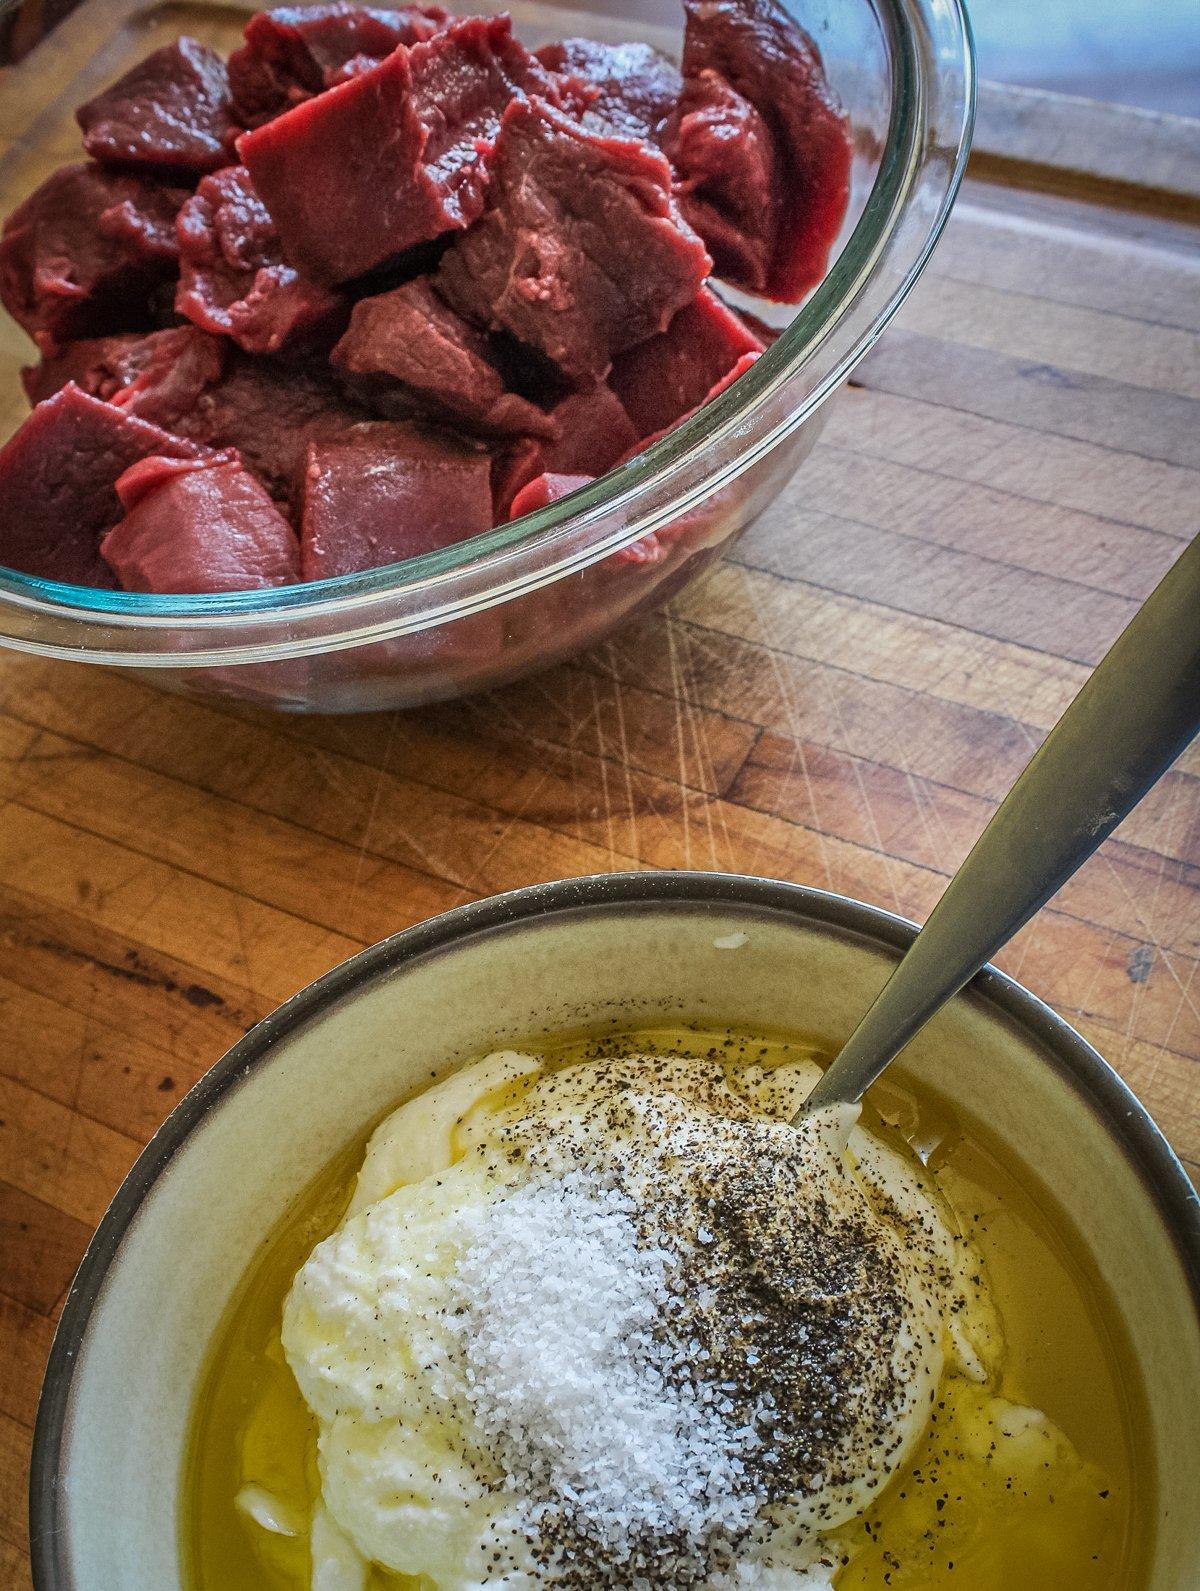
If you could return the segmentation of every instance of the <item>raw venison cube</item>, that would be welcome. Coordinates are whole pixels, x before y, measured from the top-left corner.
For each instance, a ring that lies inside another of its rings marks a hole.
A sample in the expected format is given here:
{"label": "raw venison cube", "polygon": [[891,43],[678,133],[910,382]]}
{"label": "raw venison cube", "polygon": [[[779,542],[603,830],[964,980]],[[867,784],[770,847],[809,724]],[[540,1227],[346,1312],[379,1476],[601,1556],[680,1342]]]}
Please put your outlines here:
{"label": "raw venison cube", "polygon": [[523,486],[513,499],[508,518],[515,519],[544,508],[592,482],[594,477],[587,475],[546,473],[538,476]]}
{"label": "raw venison cube", "polygon": [[132,415],[169,429],[194,409],[202,393],[221,378],[224,364],[224,347],[219,340],[189,325],[152,332],[70,342],[23,373],[24,386],[32,404],[41,402],[72,381],[86,393],[102,399]]}
{"label": "raw venison cube", "polygon": [[336,282],[353,278],[442,233],[467,227],[483,210],[489,155],[505,107],[524,90],[554,92],[553,80],[512,36],[508,17],[472,18],[456,23],[409,49],[401,46],[378,65],[241,137],[237,148],[278,229],[287,258],[320,280]]}
{"label": "raw venison cube", "polygon": [[441,300],[426,278],[418,278],[389,292],[362,299],[354,306],[349,328],[332,352],[332,364],[349,378],[351,384],[386,414],[400,418],[421,415],[457,424],[486,435],[555,436],[555,423],[537,406],[508,390],[485,337]]}
{"label": "raw venison cube", "polygon": [[641,142],[598,134],[539,99],[513,102],[505,114],[496,148],[488,209],[480,221],[448,250],[439,267],[438,286],[458,310],[476,323],[507,332],[546,356],[569,380],[582,384],[605,377],[614,355],[664,329],[675,313],[696,296],[711,263],[703,245],[679,215],[671,195],[671,171],[664,157]]}
{"label": "raw venison cube", "polygon": [[[530,481],[513,499],[509,518],[515,519],[542,509],[591,483],[593,477],[585,475],[561,474],[543,474]],[[640,566],[660,563],[667,556],[673,527],[668,527],[665,532],[652,533],[613,553],[589,570],[589,576],[624,566]]]}
{"label": "raw venison cube", "polygon": [[512,517],[511,505],[516,494],[537,476],[599,476],[635,448],[638,435],[619,398],[608,384],[601,382],[567,395],[548,410],[555,432],[551,438],[523,437],[498,457],[493,467],[493,492],[498,521]]}
{"label": "raw venison cube", "polygon": [[339,438],[312,442],[308,448],[301,527],[301,578],[315,580],[379,567],[450,546],[492,528],[488,454],[449,438],[408,424],[379,421],[351,428]]}
{"label": "raw venison cube", "polygon": [[265,490],[232,452],[190,460],[151,456],[131,466],[116,483],[126,513],[102,541],[100,552],[125,590],[169,594],[215,593],[294,584],[299,572],[299,547],[294,531]]}
{"label": "raw venison cube", "polygon": [[346,308],[341,296],[329,288],[308,280],[284,260],[277,231],[244,167],[228,167],[202,179],[195,195],[184,204],[177,219],[181,273],[175,300],[175,310],[208,332],[227,335],[250,353],[274,353],[294,338],[335,320]]}
{"label": "raw venison cube", "polygon": [[684,84],[679,70],[666,56],[642,42],[611,44],[584,38],[574,38],[544,45],[535,52],[540,63],[572,83],[578,83],[584,91],[569,108],[618,136],[655,142],[676,107]]}
{"label": "raw venison cube", "polygon": [[230,56],[229,73],[237,114],[245,127],[254,127],[367,69],[391,54],[398,45],[410,46],[431,37],[452,19],[439,5],[410,5],[390,11],[361,7],[341,0],[335,4],[306,7],[284,7],[255,14],[244,27],[245,44]]}
{"label": "raw venison cube", "polygon": [[774,134],[758,110],[717,73],[705,69],[687,80],[677,113],[664,132],[663,147],[679,175],[675,191],[683,213],[704,240],[713,257],[716,274],[751,291],[765,292],[772,281],[777,236],[784,199],[776,186],[785,179]]}
{"label": "raw venison cube", "polygon": [[[822,278],[848,205],[853,145],[846,117],[828,83],[817,46],[775,0],[684,0],[686,19],[682,67],[690,88],[683,101],[683,140],[666,144],[682,180],[684,212],[709,242],[705,211],[722,222],[709,245],[732,282],[784,302],[795,302]],[[771,166],[771,204],[763,204],[766,165]],[[689,114],[709,123],[686,130]],[[769,130],[773,159],[763,130]],[[744,258],[737,267],[738,246]]]}
{"label": "raw venison cube", "polygon": [[153,169],[168,168],[198,172],[212,171],[228,162],[234,137],[240,129],[234,120],[226,64],[216,52],[187,36],[152,53],[102,93],[76,110],[76,120],[83,131],[85,152],[100,162]]}
{"label": "raw venison cube", "polygon": [[56,171],[10,215],[0,235],[0,301],[43,350],[71,338],[147,328],[151,325],[151,295],[175,273],[178,257],[174,220],[188,192],[136,174],[110,171],[91,164],[74,164]]}
{"label": "raw venison cube", "polygon": [[290,504],[299,494],[308,443],[312,440],[336,435],[355,423],[370,419],[370,411],[346,397],[323,362],[292,362],[282,359],[252,358],[232,349],[221,379],[203,392],[193,408],[172,427],[179,433],[216,449],[234,448],[278,502]]}
{"label": "raw venison cube", "polygon": [[36,577],[110,588],[115,583],[99,552],[100,539],[122,515],[115,483],[131,464],[156,453],[174,459],[199,457],[202,449],[86,394],[70,383],[36,409],[0,451],[0,563]]}
{"label": "raw venison cube", "polygon": [[[735,482],[667,526],[659,526],[655,531],[615,553],[606,563],[642,564],[659,562],[676,550],[696,551],[706,546],[715,546],[729,535],[733,526],[733,515],[740,507],[743,500],[744,486]],[[716,399],[753,366],[760,355],[755,352],[747,352],[741,356],[692,409],[661,430],[642,438],[629,454],[630,458],[650,447],[706,404]]]}
{"label": "raw venison cube", "polygon": [[754,365],[759,356],[756,352],[743,354],[728,371],[713,386],[694,407],[660,430],[642,437],[625,457],[630,458],[644,451],[685,421],[689,419],[707,404],[719,397]]}
{"label": "raw venison cube", "polygon": [[663,430],[703,402],[710,391],[743,355],[762,352],[767,342],[706,286],[691,304],[678,312],[664,332],[625,352],[615,361],[610,381],[641,438]]}

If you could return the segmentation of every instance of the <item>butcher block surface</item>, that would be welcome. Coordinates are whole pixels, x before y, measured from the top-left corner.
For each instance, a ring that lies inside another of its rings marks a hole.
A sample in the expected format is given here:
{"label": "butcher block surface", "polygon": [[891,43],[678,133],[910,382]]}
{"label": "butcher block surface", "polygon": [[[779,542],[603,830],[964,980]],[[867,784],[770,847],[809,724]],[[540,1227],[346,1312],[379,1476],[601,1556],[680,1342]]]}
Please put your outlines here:
{"label": "butcher block surface", "polygon": [[[833,409],[821,441],[791,487],[699,585],[588,656],[494,695],[399,716],[307,720],[172,697],[126,675],[0,652],[0,1587],[27,1588],[26,1470],[38,1389],[56,1318],[90,1234],[142,1144],[185,1091],[258,1017],[362,946],[468,899],[554,877],[626,868],[694,867],[764,874],[839,891],[922,920],[1006,790],[1109,645],[1200,524],[1200,123],[985,86],[972,174],[928,275]],[[1098,1046],[1146,1103],[1193,1174],[1200,1164],[1200,743],[999,960]],[[179,28],[225,44],[242,18],[233,9],[165,6],[132,20],[95,56],[96,8],[85,6],[39,49],[65,84],[62,107]],[[68,152],[34,141],[21,87],[0,89],[0,132],[22,190]],[[0,429],[16,418],[16,369],[28,349],[9,326],[0,335]]]}

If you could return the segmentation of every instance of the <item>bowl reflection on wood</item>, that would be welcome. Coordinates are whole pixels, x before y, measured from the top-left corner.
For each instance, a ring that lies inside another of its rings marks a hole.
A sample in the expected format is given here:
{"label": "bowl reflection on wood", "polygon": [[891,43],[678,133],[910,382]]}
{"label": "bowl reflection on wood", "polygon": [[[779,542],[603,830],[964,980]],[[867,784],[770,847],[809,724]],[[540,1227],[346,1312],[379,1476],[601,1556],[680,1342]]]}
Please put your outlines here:
{"label": "bowl reflection on wood", "polygon": [[[649,873],[568,880],[461,907],[364,952],[299,994],[251,1031],[183,1100],[134,1166],[88,1251],[61,1318],[39,1409],[32,1479],[32,1553],[37,1591],[177,1591],[181,1586],[179,1521],[185,1440],[207,1349],[239,1282],[262,1243],[320,1170],[397,1101],[487,1050],[540,1034],[612,1023],[625,1027],[671,1022],[807,1033],[833,1048],[845,1038],[916,930],[882,911],[802,887],[719,874]],[[913,1041],[901,1064],[909,1076],[989,1126],[1013,1165],[1050,1189],[1119,1311],[1143,1379],[1149,1426],[1146,1493],[1155,1498],[1151,1568],[1142,1591],[1186,1591],[1200,1582],[1200,1541],[1194,1518],[1200,1463],[1192,1426],[1200,1392],[1200,1204],[1166,1143],[1121,1081],[1076,1033],[1017,985],[988,968]]]}

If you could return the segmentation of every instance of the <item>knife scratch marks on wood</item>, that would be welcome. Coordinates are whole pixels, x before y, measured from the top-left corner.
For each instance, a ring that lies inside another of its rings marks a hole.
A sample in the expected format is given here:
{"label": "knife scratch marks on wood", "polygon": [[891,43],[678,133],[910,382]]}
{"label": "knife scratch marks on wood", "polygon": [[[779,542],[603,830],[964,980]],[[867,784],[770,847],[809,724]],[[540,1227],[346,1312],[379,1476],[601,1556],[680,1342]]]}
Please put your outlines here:
{"label": "knife scratch marks on wood", "polygon": [[[872,842],[872,848],[884,859],[888,887],[891,893],[893,909],[904,915],[895,859],[888,854],[869,789],[863,776],[860,760],[852,756],[850,764]],[[840,691],[829,676],[821,675],[822,684],[833,711],[842,741],[847,742],[849,737],[840,699]],[[898,739],[894,739],[893,759],[903,774],[911,777],[911,769],[906,755],[898,743]]]}
{"label": "knife scratch marks on wood", "polygon": [[712,815],[712,803],[703,795],[703,778],[698,771],[694,780],[699,789],[693,797],[688,766],[688,748],[690,740],[699,770],[698,728],[692,689],[691,653],[687,634],[668,620],[668,632],[675,703],[674,730],[679,768],[678,793],[679,809],[690,829],[693,805],[704,821],[707,836],[708,866],[718,870],[722,864],[718,855]]}
{"label": "knife scratch marks on wood", "polygon": [[[727,787],[718,776],[716,759],[709,730],[711,719],[700,706],[693,676],[689,683],[687,698],[693,739],[695,746],[697,769],[696,783],[710,815],[715,813],[721,836],[721,848],[713,847],[714,867],[736,867],[735,842],[730,830],[725,792]],[[688,654],[689,673],[694,676],[693,655],[689,641]]]}
{"label": "knife scratch marks on wood", "polygon": [[[1160,850],[1157,854],[1153,888],[1145,912],[1103,847],[1089,866],[1104,866],[1129,905],[1137,921],[1144,926],[1148,943],[1137,948],[1139,974],[1130,973],[1133,989],[1126,1021],[1126,1038],[1131,1041],[1144,1005],[1150,996],[1154,968],[1161,965],[1170,979],[1178,986],[1179,996],[1161,1042],[1164,1049],[1170,1045],[1181,1016],[1188,1009],[1198,1015],[1190,993],[1198,964],[1192,959],[1186,981],[1181,980],[1172,956],[1162,947],[1164,935],[1158,923],[1160,899],[1169,863]],[[1152,831],[1160,845],[1170,842],[1170,829],[1175,808],[1166,807],[1157,815]],[[1149,1070],[1147,1086],[1153,1085],[1161,1065],[1161,1050]],[[1170,871],[1182,880],[1185,867],[1173,863]],[[1193,793],[1191,803],[1193,816],[1197,809],[1197,793]]]}
{"label": "knife scratch marks on wood", "polygon": [[1164,1046],[1170,1043],[1180,1018],[1186,1012],[1200,1020],[1200,1009],[1191,994],[1197,968],[1195,960],[1191,964],[1186,981],[1181,980],[1173,964],[1174,959],[1168,952],[1160,952],[1159,960],[1178,987],[1179,997],[1162,1042]]}
{"label": "knife scratch marks on wood", "polygon": [[363,826],[351,879],[345,897],[345,921],[352,922],[354,909],[362,878],[363,870],[385,783],[390,775],[390,763],[399,714],[393,712],[389,717],[389,725],[382,757],[378,767],[374,791]]}
{"label": "knife scratch marks on wood", "polygon": [[[604,653],[611,677],[611,687],[617,723],[619,761],[624,774],[629,827],[630,831],[625,849],[639,861],[643,860],[638,825],[637,801],[634,790],[624,686],[616,676],[611,640],[605,644]],[[605,747],[601,744],[600,756],[606,803],[608,794]],[[599,723],[599,708],[597,708],[597,718]],[[593,675],[595,683],[599,683]]]}
{"label": "knife scratch marks on wood", "polygon": [[[610,863],[617,850],[614,827],[614,810],[608,782],[608,756],[601,704],[601,680],[593,675],[589,683],[592,702],[592,714],[595,724],[597,756],[597,768],[600,784],[600,793],[607,847]],[[630,822],[633,823],[633,802],[630,790],[629,811]],[[630,772],[626,761],[625,770],[627,785],[630,779]],[[579,799],[576,795],[576,822],[579,817]],[[619,700],[620,690],[619,684],[616,688],[616,695]]]}
{"label": "knife scratch marks on wood", "polygon": [[[676,731],[679,736],[680,788],[682,797],[686,784],[686,770],[683,764],[682,737],[679,733],[679,719],[682,708],[680,697],[682,678],[678,665],[676,625],[667,617],[665,625],[665,634],[667,643],[669,671],[675,708]],[[689,807],[685,798],[680,800],[681,835],[684,867],[689,869],[693,867],[690,816]]]}
{"label": "knife scratch marks on wood", "polygon": [[[798,763],[804,789],[804,801],[811,819],[811,831],[815,837],[825,888],[833,890],[835,886],[828,841],[819,819],[814,787],[806,759],[801,716],[780,662],[769,607],[755,600],[755,589],[749,580],[747,571],[741,570],[741,577],[746,604],[754,616],[754,628],[759,632],[753,639],[760,645],[771,670],[775,707],[759,714],[764,722],[773,724],[782,719],[788,731],[793,747],[793,766]],[[746,867],[747,872],[757,872],[765,841],[760,837]]]}

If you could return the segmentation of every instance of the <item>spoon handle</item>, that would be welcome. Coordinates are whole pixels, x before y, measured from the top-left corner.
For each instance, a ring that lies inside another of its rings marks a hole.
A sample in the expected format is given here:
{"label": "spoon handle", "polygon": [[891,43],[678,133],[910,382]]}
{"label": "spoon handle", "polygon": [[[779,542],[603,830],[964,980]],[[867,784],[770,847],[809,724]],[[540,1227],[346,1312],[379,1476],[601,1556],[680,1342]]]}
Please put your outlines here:
{"label": "spoon handle", "polygon": [[857,1100],[924,1023],[996,953],[1090,856],[1200,731],[1200,534],[1188,546],[1108,652],[1002,802],[891,977],[802,1107]]}

